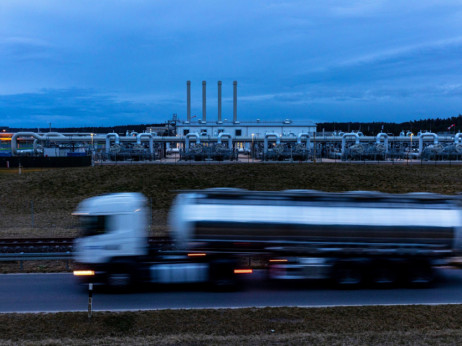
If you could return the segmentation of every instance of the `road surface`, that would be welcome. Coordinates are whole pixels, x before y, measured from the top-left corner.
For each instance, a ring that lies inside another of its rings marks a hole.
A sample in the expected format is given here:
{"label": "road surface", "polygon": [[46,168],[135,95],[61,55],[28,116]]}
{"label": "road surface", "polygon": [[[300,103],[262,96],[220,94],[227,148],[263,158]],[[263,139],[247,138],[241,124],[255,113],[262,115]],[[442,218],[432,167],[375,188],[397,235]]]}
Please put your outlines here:
{"label": "road surface", "polygon": [[[203,287],[191,289],[184,287],[163,287],[122,294],[118,294],[96,291],[93,296],[93,307],[95,311],[168,309],[191,308],[220,308],[297,306],[302,307],[407,304],[443,304],[462,303],[462,270],[450,269],[439,269],[441,278],[435,287],[426,289],[412,289],[408,288],[384,289],[336,290],[323,283],[301,283],[289,282],[267,283],[250,279],[243,291],[233,292],[212,292]],[[87,290],[78,286],[71,274],[2,274],[0,278],[0,312],[46,312],[69,311],[86,311],[88,300]]]}

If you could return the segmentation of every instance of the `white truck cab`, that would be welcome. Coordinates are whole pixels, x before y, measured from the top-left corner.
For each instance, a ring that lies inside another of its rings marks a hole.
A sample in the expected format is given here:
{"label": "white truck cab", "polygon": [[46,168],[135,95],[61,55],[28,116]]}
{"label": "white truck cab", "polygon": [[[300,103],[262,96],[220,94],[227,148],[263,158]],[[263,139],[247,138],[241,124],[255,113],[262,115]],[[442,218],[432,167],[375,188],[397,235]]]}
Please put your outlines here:
{"label": "white truck cab", "polygon": [[89,198],[80,203],[73,215],[78,216],[81,224],[81,237],[77,238],[74,245],[74,260],[79,263],[89,263],[94,264],[107,263],[115,258],[145,256],[148,252],[147,242],[148,230],[146,199],[141,193],[116,193]]}

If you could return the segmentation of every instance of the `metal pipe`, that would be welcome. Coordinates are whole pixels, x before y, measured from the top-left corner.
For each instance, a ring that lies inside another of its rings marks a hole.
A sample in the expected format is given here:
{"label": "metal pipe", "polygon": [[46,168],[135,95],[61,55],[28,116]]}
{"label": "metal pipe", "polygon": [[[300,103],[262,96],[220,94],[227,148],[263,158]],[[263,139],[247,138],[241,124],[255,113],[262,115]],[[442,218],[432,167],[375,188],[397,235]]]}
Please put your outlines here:
{"label": "metal pipe", "polygon": [[50,132],[42,134],[43,139],[44,138],[51,137],[65,137],[62,133],[54,132]]}
{"label": "metal pipe", "polygon": [[205,123],[206,123],[206,81],[202,81],[202,122]]}
{"label": "metal pipe", "polygon": [[200,144],[200,137],[198,133],[188,133],[185,137],[185,152],[188,152],[189,150],[189,145],[190,143],[189,138],[191,137],[195,137],[196,139],[196,144]]}
{"label": "metal pipe", "polygon": [[454,142],[455,144],[459,144],[460,143],[462,139],[461,137],[462,133],[458,133],[455,135]]}
{"label": "metal pipe", "polygon": [[[26,137],[32,137],[36,139],[37,140],[44,140],[44,138],[36,133],[32,132],[18,132],[13,135],[11,139],[11,147],[12,155],[16,155],[18,154],[17,147],[17,138],[21,136]],[[37,152],[37,142],[34,141],[34,146],[33,153],[36,154]],[[20,150],[22,151],[18,153],[26,153],[26,151],[25,151]],[[29,151],[27,151],[27,152],[31,152]]]}
{"label": "metal pipe", "polygon": [[154,153],[153,136],[151,133],[140,133],[142,134],[138,134],[136,138],[136,143],[139,145],[141,145],[142,138],[144,137],[149,139],[149,148],[151,156]]}
{"label": "metal pipe", "polygon": [[301,144],[302,142],[302,137],[306,137],[306,148],[309,149],[310,147],[310,134],[308,133],[299,133],[297,137],[297,144]]}
{"label": "metal pipe", "polygon": [[120,142],[119,135],[116,133],[110,133],[106,134],[106,153],[110,154],[110,139],[111,137],[115,137],[115,144],[119,144]]}
{"label": "metal pipe", "polygon": [[268,149],[268,138],[271,137],[275,137],[276,139],[276,144],[280,144],[280,136],[274,133],[266,133],[264,137],[264,152],[266,153]]}
{"label": "metal pipe", "polygon": [[188,79],[187,84],[187,123],[190,123],[191,119],[191,83]]}
{"label": "metal pipe", "polygon": [[228,148],[231,149],[232,149],[233,145],[232,140],[232,135],[228,133],[223,132],[219,134],[218,133],[217,143],[220,144],[222,143],[222,138],[224,137],[228,137]]}
{"label": "metal pipe", "polygon": [[437,134],[428,132],[429,133],[424,133],[419,136],[419,150],[418,154],[421,155],[423,150],[423,143],[424,137],[433,137],[434,143],[433,143],[434,145],[438,144],[438,136]]}
{"label": "metal pipe", "polygon": [[386,133],[382,133],[382,132],[378,134],[376,138],[376,144],[380,144],[381,143],[381,139],[383,136],[384,140],[385,152],[386,154],[388,151],[388,135]]}
{"label": "metal pipe", "polygon": [[345,150],[346,142],[346,138],[350,137],[354,137],[355,139],[355,144],[360,144],[360,139],[358,134],[356,133],[344,133],[342,137],[342,141],[341,154],[343,155]]}
{"label": "metal pipe", "polygon": [[238,122],[237,119],[237,81],[234,81],[233,84],[233,123],[237,123]]}
{"label": "metal pipe", "polygon": [[222,82],[220,81],[218,81],[218,123],[222,123]]}

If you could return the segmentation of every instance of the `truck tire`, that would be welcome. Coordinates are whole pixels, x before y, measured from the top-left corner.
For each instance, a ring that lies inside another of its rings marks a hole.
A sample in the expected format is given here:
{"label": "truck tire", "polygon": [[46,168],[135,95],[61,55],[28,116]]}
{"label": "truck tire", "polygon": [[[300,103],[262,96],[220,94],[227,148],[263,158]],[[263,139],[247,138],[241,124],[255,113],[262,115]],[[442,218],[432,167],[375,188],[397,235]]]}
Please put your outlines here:
{"label": "truck tire", "polygon": [[131,282],[131,278],[130,274],[126,273],[110,272],[107,277],[107,283],[110,288],[115,289],[121,289],[129,287]]}
{"label": "truck tire", "polygon": [[130,287],[133,283],[133,278],[132,274],[131,267],[128,263],[114,263],[108,271],[106,279],[106,283],[108,287],[112,290],[124,290]]}
{"label": "truck tire", "polygon": [[364,277],[363,272],[362,266],[354,261],[343,261],[335,264],[332,274],[332,279],[336,287],[342,289],[351,289],[359,287],[363,282]]}
{"label": "truck tire", "polygon": [[370,278],[370,282],[374,287],[381,288],[388,288],[396,285],[399,280],[399,275],[397,266],[393,263],[389,261],[385,260],[380,260],[382,261],[377,261],[372,264],[369,277]]}
{"label": "truck tire", "polygon": [[407,281],[410,286],[418,288],[424,288],[431,287],[435,280],[435,273],[432,267],[430,262],[426,260],[420,260],[409,263],[408,267],[407,276]]}
{"label": "truck tire", "polygon": [[209,281],[213,290],[220,291],[231,291],[236,290],[237,286],[237,281],[235,277],[234,270],[236,262],[230,259],[215,259],[210,264]]}

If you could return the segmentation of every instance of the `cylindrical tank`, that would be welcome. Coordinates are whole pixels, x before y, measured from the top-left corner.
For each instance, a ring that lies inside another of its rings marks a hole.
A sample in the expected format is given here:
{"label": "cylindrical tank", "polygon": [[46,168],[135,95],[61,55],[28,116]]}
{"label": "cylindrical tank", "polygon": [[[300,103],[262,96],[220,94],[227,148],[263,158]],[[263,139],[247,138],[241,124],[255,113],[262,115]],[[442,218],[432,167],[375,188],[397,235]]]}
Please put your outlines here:
{"label": "cylindrical tank", "polygon": [[235,244],[257,244],[260,249],[280,247],[286,251],[309,252],[329,254],[350,251],[356,252],[387,251],[404,254],[409,254],[417,251],[445,254],[461,247],[458,240],[462,234],[462,222],[459,197],[424,193],[402,194],[387,194],[376,192],[360,192],[330,193],[315,191],[300,191],[262,192],[228,189],[211,189],[181,194],[176,198],[170,214],[171,234],[179,248],[187,248],[195,243],[212,247],[225,245],[233,248]]}

